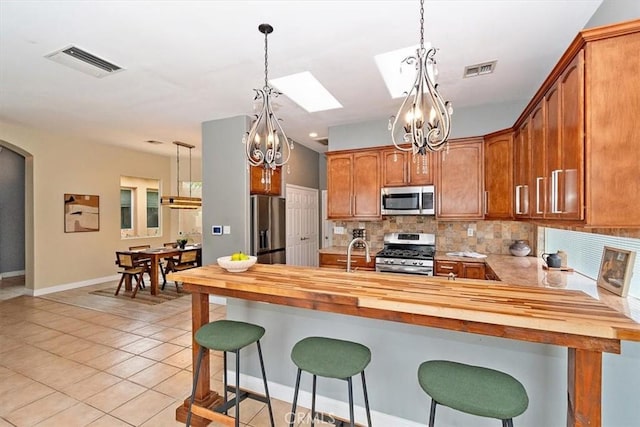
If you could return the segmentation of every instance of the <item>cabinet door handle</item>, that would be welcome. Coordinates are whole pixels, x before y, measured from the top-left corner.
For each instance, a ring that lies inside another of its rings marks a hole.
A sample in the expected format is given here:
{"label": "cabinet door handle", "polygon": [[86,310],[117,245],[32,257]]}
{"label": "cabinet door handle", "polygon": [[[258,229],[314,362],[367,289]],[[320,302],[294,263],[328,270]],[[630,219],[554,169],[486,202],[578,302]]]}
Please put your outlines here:
{"label": "cabinet door handle", "polygon": [[485,191],[484,194],[484,213],[485,215],[488,214],[488,191]]}
{"label": "cabinet door handle", "polygon": [[521,185],[517,185],[515,188],[515,194],[516,210],[516,214],[522,214],[520,200],[520,190],[522,187]]}
{"label": "cabinet door handle", "polygon": [[541,177],[536,177],[536,213],[539,214],[543,214],[543,212],[540,208],[540,182],[545,178]]}
{"label": "cabinet door handle", "polygon": [[442,268],[440,269],[447,270],[453,270],[453,266],[442,265],[438,267]]}
{"label": "cabinet door handle", "polygon": [[559,175],[563,170],[555,170],[551,172],[551,191],[552,195],[551,200],[551,205],[552,203],[551,209],[552,213],[563,213],[559,208],[559,193],[558,189],[559,181]]}
{"label": "cabinet door handle", "polygon": [[528,201],[529,197],[528,192],[528,185],[523,185],[523,201],[524,209],[522,213],[524,214],[528,214],[528,206],[529,208]]}

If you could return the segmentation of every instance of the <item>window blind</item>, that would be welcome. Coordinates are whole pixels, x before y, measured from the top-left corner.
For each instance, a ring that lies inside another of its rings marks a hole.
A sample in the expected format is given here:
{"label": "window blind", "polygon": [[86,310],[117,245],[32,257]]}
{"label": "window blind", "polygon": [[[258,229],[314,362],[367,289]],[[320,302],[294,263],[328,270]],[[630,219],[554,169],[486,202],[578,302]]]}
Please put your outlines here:
{"label": "window blind", "polygon": [[599,272],[604,246],[627,250],[636,251],[636,258],[628,294],[640,299],[640,239],[627,238],[549,228],[545,228],[545,252],[555,252],[562,249],[567,253],[568,265],[583,274],[596,280]]}

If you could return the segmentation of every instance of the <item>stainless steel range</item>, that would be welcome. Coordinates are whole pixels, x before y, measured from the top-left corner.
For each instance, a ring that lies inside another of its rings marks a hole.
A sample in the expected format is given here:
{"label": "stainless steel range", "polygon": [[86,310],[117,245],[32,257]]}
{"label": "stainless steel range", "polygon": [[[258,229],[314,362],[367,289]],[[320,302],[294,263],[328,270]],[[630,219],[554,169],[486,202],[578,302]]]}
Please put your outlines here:
{"label": "stainless steel range", "polygon": [[405,273],[432,276],[434,271],[435,239],[435,234],[415,233],[387,233],[384,237],[384,246],[382,250],[376,254],[375,264],[377,272],[386,272]]}

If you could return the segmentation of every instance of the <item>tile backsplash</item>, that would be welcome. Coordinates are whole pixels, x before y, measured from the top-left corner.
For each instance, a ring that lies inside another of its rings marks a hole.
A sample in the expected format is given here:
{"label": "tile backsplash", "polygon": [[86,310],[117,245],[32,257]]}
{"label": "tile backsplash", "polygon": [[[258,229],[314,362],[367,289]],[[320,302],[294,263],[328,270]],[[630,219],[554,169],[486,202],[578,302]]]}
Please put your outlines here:
{"label": "tile backsplash", "polygon": [[[374,248],[382,248],[384,234],[392,232],[414,232],[431,233],[436,235],[436,247],[438,251],[473,251],[486,254],[509,254],[509,246],[516,240],[527,240],[532,248],[532,255],[536,253],[535,246],[537,241],[536,226],[524,222],[510,221],[439,221],[432,217],[422,216],[388,216],[381,221],[369,222],[345,221],[335,221],[334,226],[344,227],[345,234],[333,234],[333,246],[347,246],[351,240],[353,229],[358,228],[366,228],[367,239]],[[470,226],[473,230],[473,236],[469,237],[467,233]]]}

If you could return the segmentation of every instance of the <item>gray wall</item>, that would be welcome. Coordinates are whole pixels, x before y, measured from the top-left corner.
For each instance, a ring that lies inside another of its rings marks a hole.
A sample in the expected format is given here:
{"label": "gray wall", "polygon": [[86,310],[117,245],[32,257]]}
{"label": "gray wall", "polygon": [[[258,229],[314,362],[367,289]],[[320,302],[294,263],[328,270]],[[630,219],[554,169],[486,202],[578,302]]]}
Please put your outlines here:
{"label": "gray wall", "polygon": [[316,152],[298,143],[294,143],[294,150],[292,150],[290,159],[283,171],[283,176],[284,180],[287,184],[291,184],[309,188],[319,189],[319,153]]}
{"label": "gray wall", "polygon": [[[217,258],[239,251],[249,252],[248,228],[249,224],[249,188],[247,167],[242,140],[244,133],[248,131],[250,123],[248,116],[238,116],[231,118],[210,121],[202,123],[202,182],[203,214],[202,218],[203,236],[203,264],[215,263]],[[212,236],[211,225],[230,225],[231,233],[227,235]]]}
{"label": "gray wall", "polygon": [[604,0],[601,5],[587,23],[584,28],[589,28],[628,20],[640,18],[640,1],[636,0]]}
{"label": "gray wall", "polygon": [[[479,106],[459,108],[454,108],[454,113],[452,117],[452,125],[451,138],[456,138],[480,136],[503,129],[511,127],[530,99],[523,99],[518,101],[496,104],[487,104]],[[392,144],[391,135],[388,129],[388,118],[337,126],[329,128],[329,151],[364,148],[368,147],[390,145]]]}
{"label": "gray wall", "polygon": [[6,148],[0,147],[0,277],[3,273],[20,272],[25,270],[25,159],[20,155]]}

